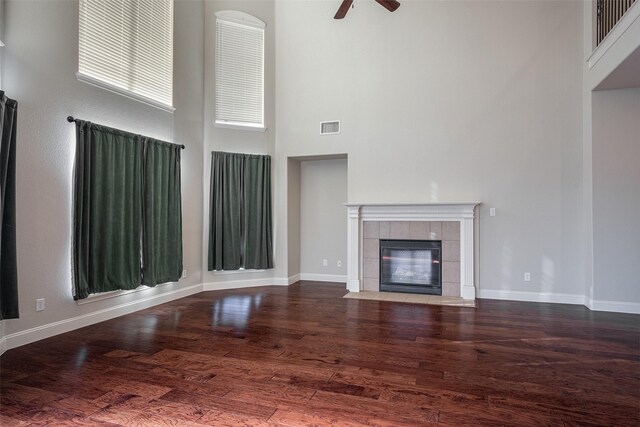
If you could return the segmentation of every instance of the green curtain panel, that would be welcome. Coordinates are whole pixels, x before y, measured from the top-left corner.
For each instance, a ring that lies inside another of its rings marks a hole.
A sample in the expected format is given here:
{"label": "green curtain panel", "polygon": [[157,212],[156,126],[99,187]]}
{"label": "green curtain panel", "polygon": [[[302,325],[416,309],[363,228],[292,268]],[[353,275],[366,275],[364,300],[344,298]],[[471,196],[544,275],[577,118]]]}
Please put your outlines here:
{"label": "green curtain panel", "polygon": [[0,136],[1,140],[0,153],[0,253],[0,320],[19,318],[17,267],[16,244],[16,189],[15,185],[16,167],[16,143],[17,111],[18,105],[16,101],[6,97],[4,92],[0,90]]}
{"label": "green curtain panel", "polygon": [[242,219],[243,215],[242,208],[243,155],[221,152],[212,152],[210,195],[210,226],[209,239],[208,270],[238,270],[242,265]]}
{"label": "green curtain panel", "polygon": [[208,270],[268,269],[273,267],[273,263],[270,156],[219,152],[212,152],[210,203],[210,223],[208,265]]}
{"label": "green curtain panel", "polygon": [[152,286],[161,283],[179,280],[182,270],[182,234],[180,152],[181,146],[76,119],[76,150],[74,188],[73,280],[76,300],[85,298],[90,294],[118,290],[135,289],[141,284]]}
{"label": "green curtain panel", "polygon": [[141,282],[140,255],[141,251],[142,197],[143,144],[136,142],[136,135],[76,119],[75,199],[74,236],[73,246],[75,299],[85,299],[89,294],[124,289],[135,289]]}
{"label": "green curtain panel", "polygon": [[143,244],[142,257],[143,284],[149,286],[178,280],[181,276],[183,267],[182,227],[181,202],[181,173],[180,166],[181,146],[160,141],[145,137],[143,219],[142,240]]}
{"label": "green curtain panel", "polygon": [[244,213],[243,220],[243,232],[244,236],[243,243],[244,269],[266,269],[273,268],[272,243],[271,185],[270,167],[271,161],[270,156],[256,155],[246,155],[244,159],[245,166],[244,171],[243,200]]}

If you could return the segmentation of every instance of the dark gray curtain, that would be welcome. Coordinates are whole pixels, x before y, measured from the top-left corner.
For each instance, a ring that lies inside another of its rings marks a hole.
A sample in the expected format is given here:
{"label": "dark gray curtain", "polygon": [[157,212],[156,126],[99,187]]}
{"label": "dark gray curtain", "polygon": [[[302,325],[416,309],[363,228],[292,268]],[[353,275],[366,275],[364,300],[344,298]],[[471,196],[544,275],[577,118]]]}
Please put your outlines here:
{"label": "dark gray curtain", "polygon": [[0,275],[0,320],[19,317],[17,271],[16,240],[16,190],[15,186],[16,170],[16,150],[17,102],[6,97],[3,91],[0,91],[0,136],[1,140],[0,153]]}
{"label": "dark gray curtain", "polygon": [[152,139],[146,137],[145,142],[144,173],[144,201],[142,238],[143,243],[142,262],[143,279],[142,283],[149,286],[179,280],[183,269],[182,242],[181,187],[180,161],[181,151],[181,146]]}
{"label": "dark gray curtain", "polygon": [[246,155],[244,160],[245,164],[244,170],[243,203],[244,212],[243,221],[243,241],[244,269],[264,269],[273,268],[272,245],[271,187],[270,171],[271,160],[270,156],[254,155]]}
{"label": "dark gray curtain", "polygon": [[76,120],[76,132],[74,241],[73,248],[75,299],[85,299],[89,294],[124,289],[134,289],[141,284],[140,255],[141,251],[140,233],[142,221],[142,181],[143,145],[136,142],[136,135],[84,121]]}
{"label": "dark gray curtain", "polygon": [[242,265],[242,255],[241,251],[242,243],[242,185],[244,156],[232,153],[212,152],[210,199],[210,224],[209,241],[208,270],[238,270]]}
{"label": "dark gray curtain", "polygon": [[270,156],[219,152],[212,152],[211,188],[210,193],[210,221],[208,270],[268,269],[273,267],[273,254],[272,233]]}
{"label": "dark gray curtain", "polygon": [[82,299],[93,293],[137,288],[140,284],[153,285],[179,279],[182,269],[181,199],[180,186],[180,159],[179,146],[76,119],[76,150],[74,188],[73,280],[76,299]]}

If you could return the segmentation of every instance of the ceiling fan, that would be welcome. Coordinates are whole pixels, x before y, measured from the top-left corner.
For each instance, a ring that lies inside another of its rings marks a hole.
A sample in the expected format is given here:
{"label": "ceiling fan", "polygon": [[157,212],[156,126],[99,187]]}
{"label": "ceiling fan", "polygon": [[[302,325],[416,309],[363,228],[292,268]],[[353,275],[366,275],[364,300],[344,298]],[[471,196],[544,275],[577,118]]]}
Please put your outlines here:
{"label": "ceiling fan", "polygon": [[[343,19],[346,15],[354,0],[343,0],[339,8],[334,17],[334,19]],[[396,0],[374,0],[378,3],[384,7],[391,12],[394,12],[401,4]]]}

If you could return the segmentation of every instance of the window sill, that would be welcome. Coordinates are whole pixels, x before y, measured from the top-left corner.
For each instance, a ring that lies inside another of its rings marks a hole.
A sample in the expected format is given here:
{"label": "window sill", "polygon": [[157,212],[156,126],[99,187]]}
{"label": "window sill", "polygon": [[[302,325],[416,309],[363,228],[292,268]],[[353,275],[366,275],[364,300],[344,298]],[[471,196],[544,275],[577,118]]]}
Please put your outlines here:
{"label": "window sill", "polygon": [[239,130],[251,131],[256,132],[266,132],[267,128],[262,126],[254,126],[236,123],[228,122],[218,122],[214,122],[214,127],[221,128]]}
{"label": "window sill", "polygon": [[90,294],[87,298],[80,300],[76,301],[76,305],[82,305],[91,303],[122,296],[143,291],[157,288],[172,284],[179,283],[177,282],[169,282],[161,284],[154,286],[156,287],[151,287],[144,285],[140,285],[138,288],[129,290],[121,290],[98,293],[99,294]]}
{"label": "window sill", "polygon": [[167,105],[147,97],[136,94],[130,91],[105,82],[90,76],[78,72],[76,74],[77,80],[91,85],[126,97],[145,104],[170,113],[174,113],[175,109],[173,106]]}

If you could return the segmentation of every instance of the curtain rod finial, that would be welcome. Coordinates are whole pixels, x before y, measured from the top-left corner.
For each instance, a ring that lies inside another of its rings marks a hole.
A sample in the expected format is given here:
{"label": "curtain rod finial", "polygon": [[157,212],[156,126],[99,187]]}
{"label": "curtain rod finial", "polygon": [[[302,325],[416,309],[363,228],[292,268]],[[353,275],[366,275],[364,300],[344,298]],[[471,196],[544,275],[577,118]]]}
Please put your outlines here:
{"label": "curtain rod finial", "polygon": [[71,123],[75,122],[75,120],[73,116],[68,116],[67,119],[68,122]]}

